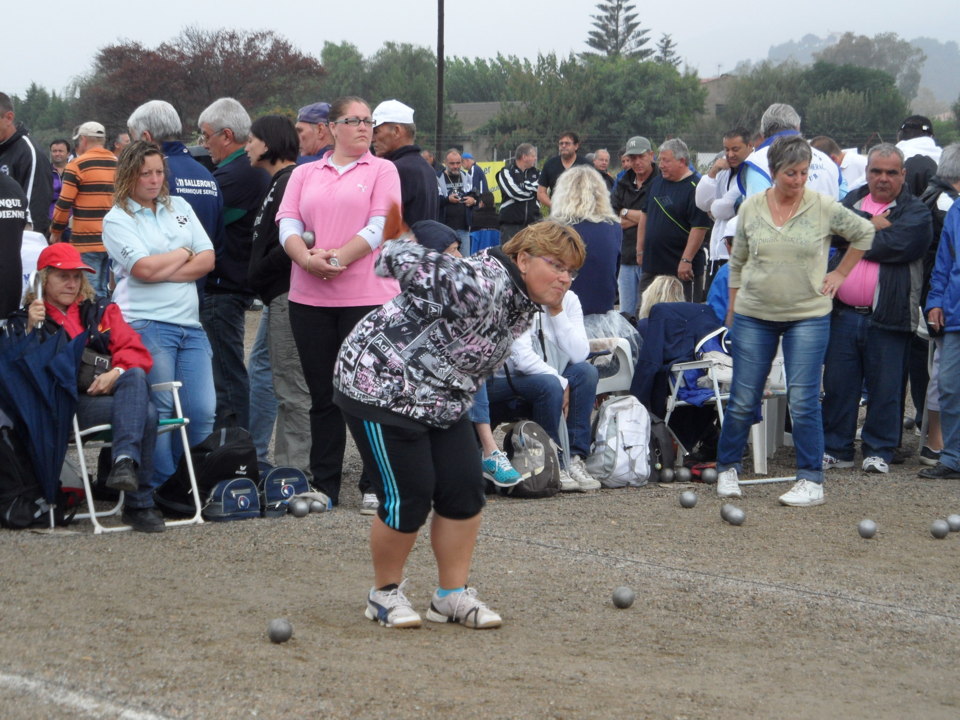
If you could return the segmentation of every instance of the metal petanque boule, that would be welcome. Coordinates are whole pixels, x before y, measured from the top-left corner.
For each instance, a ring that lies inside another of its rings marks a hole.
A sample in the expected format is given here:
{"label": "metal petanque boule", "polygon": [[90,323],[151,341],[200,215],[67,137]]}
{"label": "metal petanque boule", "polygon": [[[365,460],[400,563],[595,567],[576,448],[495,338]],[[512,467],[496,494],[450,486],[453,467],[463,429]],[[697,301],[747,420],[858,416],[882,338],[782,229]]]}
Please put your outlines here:
{"label": "metal petanque boule", "polygon": [[675,473],[673,469],[668,467],[669,468],[663,468],[660,472],[659,480],[663,483],[670,483],[674,482],[675,478]]}
{"label": "metal petanque boule", "polygon": [[689,468],[685,467],[679,467],[675,472],[675,481],[681,483],[687,483],[691,482],[692,478],[692,474]]}
{"label": "metal petanque boule", "polygon": [[293,631],[292,624],[286,619],[282,618],[278,618],[270,621],[268,625],[267,633],[271,642],[279,644],[287,641],[292,637]]}
{"label": "metal petanque boule", "polygon": [[960,514],[951,514],[946,518],[949,528],[952,532],[956,532],[960,531]]}
{"label": "metal petanque boule", "polygon": [[310,231],[305,231],[301,236],[303,241],[305,245],[308,249],[313,247],[315,243],[315,234]]}
{"label": "metal petanque boule", "polygon": [[730,503],[724,503],[720,510],[721,518],[726,521],[731,510],[737,510],[736,506]]}
{"label": "metal petanque boule", "polygon": [[942,539],[948,535],[950,531],[950,527],[946,520],[938,519],[933,521],[930,527],[930,532],[933,537],[937,539]]}
{"label": "metal petanque boule", "polygon": [[318,500],[311,500],[309,504],[309,509],[311,513],[318,513],[327,511],[327,506]]}
{"label": "metal petanque boule", "polygon": [[872,519],[862,519],[858,525],[858,532],[861,537],[865,539],[869,539],[874,537],[877,531],[877,525]]}
{"label": "metal petanque boule", "polygon": [[745,514],[743,510],[735,506],[732,506],[727,512],[725,519],[729,524],[736,526],[742,525],[745,520]]}
{"label": "metal petanque boule", "polygon": [[688,490],[681,493],[679,497],[679,503],[684,508],[693,508],[696,504],[698,499],[696,493]]}
{"label": "metal petanque boule", "polygon": [[718,474],[717,469],[710,467],[703,469],[700,475],[702,482],[709,484],[714,484],[717,482]]}
{"label": "metal petanque boule", "polygon": [[612,603],[618,608],[622,609],[629,608],[633,603],[635,599],[635,592],[630,588],[626,586],[620,586],[615,589],[612,595]]}
{"label": "metal petanque boule", "polygon": [[302,518],[309,514],[310,510],[310,506],[308,502],[300,498],[297,498],[289,503],[289,512],[297,518]]}

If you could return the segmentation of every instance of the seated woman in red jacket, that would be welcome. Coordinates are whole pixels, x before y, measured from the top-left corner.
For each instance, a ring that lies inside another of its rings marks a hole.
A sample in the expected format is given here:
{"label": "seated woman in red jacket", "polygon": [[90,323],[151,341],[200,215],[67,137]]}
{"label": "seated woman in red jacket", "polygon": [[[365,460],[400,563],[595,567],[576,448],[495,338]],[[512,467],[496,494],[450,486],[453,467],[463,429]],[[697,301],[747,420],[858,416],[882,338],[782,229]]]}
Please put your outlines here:
{"label": "seated woman in red jacket", "polygon": [[24,308],[14,315],[10,321],[15,330],[28,332],[36,330],[52,335],[62,328],[71,338],[87,329],[91,333],[86,347],[111,358],[110,369],[96,376],[87,388],[79,387],[77,415],[81,429],[109,423],[113,426],[112,469],[106,482],[107,486],[125,492],[122,520],[136,531],[161,533],[165,528],[163,517],[154,506],[150,482],[153,472],[152,459],[158,423],[156,407],[150,402],[150,389],[145,378],[154,362],[139,336],[124,320],[117,305],[96,297],[84,273],[92,273],[93,269],[83,263],[78,251],[71,244],[59,243],[42,250],[37,263],[42,291],[42,300],[29,291],[24,299]]}

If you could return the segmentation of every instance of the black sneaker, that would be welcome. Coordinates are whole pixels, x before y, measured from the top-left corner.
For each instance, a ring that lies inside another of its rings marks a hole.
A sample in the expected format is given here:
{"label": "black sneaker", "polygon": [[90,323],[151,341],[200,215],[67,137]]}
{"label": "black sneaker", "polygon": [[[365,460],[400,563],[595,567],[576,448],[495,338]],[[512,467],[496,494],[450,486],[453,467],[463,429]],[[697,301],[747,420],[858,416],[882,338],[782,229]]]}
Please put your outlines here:
{"label": "black sneaker", "polygon": [[138,486],[137,465],[131,458],[124,457],[117,461],[113,466],[106,481],[106,486],[117,491],[128,492],[133,492],[137,490]]}
{"label": "black sneaker", "polygon": [[960,470],[955,470],[939,462],[935,466],[922,469],[918,473],[918,477],[926,479],[960,479]]}
{"label": "black sneaker", "polygon": [[129,525],[136,531],[148,533],[159,533],[165,531],[165,525],[162,513],[156,507],[144,508],[130,508],[124,507],[121,518],[123,523]]}
{"label": "black sneaker", "polygon": [[919,462],[924,465],[933,467],[939,462],[941,454],[940,451],[935,451],[927,446],[923,446],[919,455]]}
{"label": "black sneaker", "polygon": [[913,456],[913,449],[902,447],[898,447],[893,450],[892,457],[890,464],[897,465],[904,464],[905,460]]}

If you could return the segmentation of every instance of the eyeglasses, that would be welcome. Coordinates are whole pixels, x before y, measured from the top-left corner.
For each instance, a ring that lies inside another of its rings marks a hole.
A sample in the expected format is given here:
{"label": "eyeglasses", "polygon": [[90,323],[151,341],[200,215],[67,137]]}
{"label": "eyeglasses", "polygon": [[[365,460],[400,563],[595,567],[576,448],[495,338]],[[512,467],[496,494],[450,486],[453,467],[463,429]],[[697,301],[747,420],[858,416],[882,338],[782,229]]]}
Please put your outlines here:
{"label": "eyeglasses", "polygon": [[361,123],[369,127],[373,127],[373,119],[369,117],[365,118],[356,117],[355,115],[350,117],[342,118],[333,121],[334,124],[344,125],[348,125],[352,127],[358,127]]}
{"label": "eyeglasses", "polygon": [[551,258],[544,256],[537,256],[533,256],[545,261],[558,276],[565,274],[569,277],[571,281],[575,280],[579,274],[579,270],[571,269]]}
{"label": "eyeglasses", "polygon": [[217,131],[209,135],[204,132],[201,132],[201,144],[208,142],[213,138],[223,133],[225,128]]}

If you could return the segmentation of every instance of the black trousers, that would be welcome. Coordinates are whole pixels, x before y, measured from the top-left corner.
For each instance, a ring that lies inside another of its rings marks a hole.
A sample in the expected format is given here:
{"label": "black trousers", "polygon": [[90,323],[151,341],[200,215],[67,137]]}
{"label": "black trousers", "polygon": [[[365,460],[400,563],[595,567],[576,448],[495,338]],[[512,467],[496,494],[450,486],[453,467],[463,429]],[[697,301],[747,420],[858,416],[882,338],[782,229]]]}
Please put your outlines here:
{"label": "black trousers", "polygon": [[[305,380],[311,395],[310,420],[311,439],[310,464],[314,487],[329,496],[335,505],[339,502],[343,460],[346,438],[346,427],[340,410],[333,402],[333,371],[342,341],[363,317],[378,306],[340,307],[319,307],[290,302],[290,323],[301,362]],[[361,493],[373,492],[365,475],[360,478],[359,487]]]}

